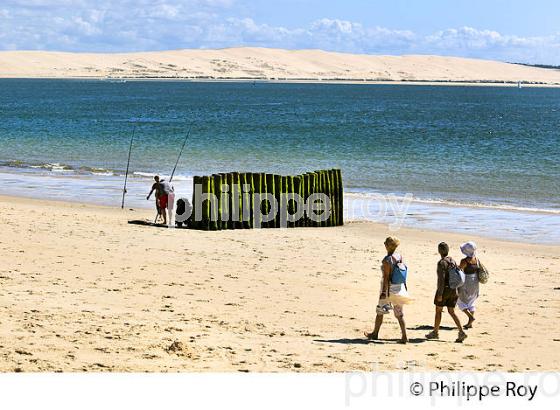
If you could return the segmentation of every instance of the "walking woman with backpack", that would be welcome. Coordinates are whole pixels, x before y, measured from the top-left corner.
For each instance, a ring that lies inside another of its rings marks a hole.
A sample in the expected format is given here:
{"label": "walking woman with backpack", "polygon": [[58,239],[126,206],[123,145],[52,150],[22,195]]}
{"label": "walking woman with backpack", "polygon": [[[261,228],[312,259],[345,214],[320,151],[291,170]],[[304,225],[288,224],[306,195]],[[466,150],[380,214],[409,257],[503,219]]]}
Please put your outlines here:
{"label": "walking woman with backpack", "polygon": [[401,338],[398,343],[406,344],[408,340],[407,336],[403,310],[403,304],[411,302],[406,286],[407,267],[403,262],[402,256],[395,252],[400,243],[399,239],[395,237],[387,237],[384,243],[387,253],[383,259],[381,269],[382,273],[381,286],[379,300],[376,310],[375,328],[371,333],[365,332],[365,336],[370,340],[374,340],[378,339],[379,331],[383,321],[383,316],[392,310],[399,323],[401,331]]}
{"label": "walking woman with backpack", "polygon": [[460,250],[466,256],[461,260],[459,268],[465,273],[465,284],[459,288],[458,297],[458,307],[468,316],[468,322],[464,327],[464,329],[469,329],[473,327],[475,308],[475,303],[479,295],[479,271],[481,270],[481,266],[476,255],[476,244],[470,241],[460,245]]}
{"label": "walking woman with backpack", "polygon": [[462,343],[467,337],[455,312],[455,308],[458,298],[457,288],[464,284],[464,273],[459,270],[457,264],[449,255],[449,247],[445,242],[441,242],[438,246],[438,251],[441,257],[437,265],[437,290],[434,298],[435,310],[435,318],[434,327],[432,331],[426,335],[426,339],[439,339],[439,330],[442,318],[443,307],[447,307],[448,312],[458,328],[458,336],[456,340],[457,343]]}

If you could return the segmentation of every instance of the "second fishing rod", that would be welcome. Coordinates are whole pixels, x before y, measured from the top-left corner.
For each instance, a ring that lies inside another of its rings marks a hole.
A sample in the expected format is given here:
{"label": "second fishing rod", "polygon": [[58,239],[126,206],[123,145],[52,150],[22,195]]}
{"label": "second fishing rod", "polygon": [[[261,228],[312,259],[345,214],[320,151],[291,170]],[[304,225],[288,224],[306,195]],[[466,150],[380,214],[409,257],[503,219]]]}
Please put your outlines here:
{"label": "second fishing rod", "polygon": [[[171,184],[178,165],[189,137],[190,136],[193,124],[191,123],[180,150],[176,161],[174,166],[170,177],[168,183]],[[173,194],[171,199],[172,200],[168,202],[168,210],[170,206],[172,210],[174,206],[174,194]],[[156,216],[154,220],[154,223],[156,223],[159,214],[156,214]],[[171,224],[171,214],[168,215],[169,219],[168,223]],[[166,212],[165,208],[162,212]]]}

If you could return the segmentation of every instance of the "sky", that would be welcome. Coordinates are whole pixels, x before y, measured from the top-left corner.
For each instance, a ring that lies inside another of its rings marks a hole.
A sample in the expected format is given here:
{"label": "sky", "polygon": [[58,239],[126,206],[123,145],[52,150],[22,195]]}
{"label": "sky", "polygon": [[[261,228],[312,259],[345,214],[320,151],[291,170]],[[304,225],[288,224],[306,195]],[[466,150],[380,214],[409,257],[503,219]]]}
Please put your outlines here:
{"label": "sky", "polygon": [[560,65],[560,0],[337,0],[59,0],[0,0],[0,50],[40,50],[90,52],[115,52],[165,50],[191,48],[220,48],[240,46],[251,46],[296,49],[321,49],[332,51],[373,54],[432,54],[491,59],[503,61]]}

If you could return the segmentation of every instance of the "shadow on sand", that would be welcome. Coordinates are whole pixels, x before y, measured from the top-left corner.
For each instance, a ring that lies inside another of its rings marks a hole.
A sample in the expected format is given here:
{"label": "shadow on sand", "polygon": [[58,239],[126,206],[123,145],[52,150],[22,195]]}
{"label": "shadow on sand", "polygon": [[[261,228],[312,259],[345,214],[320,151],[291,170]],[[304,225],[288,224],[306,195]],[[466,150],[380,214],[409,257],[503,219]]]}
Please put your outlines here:
{"label": "shadow on sand", "polygon": [[[420,330],[429,331],[433,330],[433,326],[427,325],[419,325],[419,326],[408,328],[406,329],[409,330]],[[440,330],[456,330],[456,327],[442,326],[440,326]]]}
{"label": "shadow on sand", "polygon": [[168,226],[163,224],[164,223],[154,223],[144,220],[129,220],[128,223],[131,224],[135,225],[148,226],[162,228],[168,228]]}
{"label": "shadow on sand", "polygon": [[[314,342],[324,343],[343,344],[349,345],[352,344],[360,344],[364,345],[371,344],[399,344],[400,339],[382,339],[372,340],[364,338],[356,338],[352,339],[348,338],[334,339],[327,340],[323,339],[313,339]],[[412,344],[416,344],[425,342],[428,340],[421,338],[410,338],[408,343]]]}

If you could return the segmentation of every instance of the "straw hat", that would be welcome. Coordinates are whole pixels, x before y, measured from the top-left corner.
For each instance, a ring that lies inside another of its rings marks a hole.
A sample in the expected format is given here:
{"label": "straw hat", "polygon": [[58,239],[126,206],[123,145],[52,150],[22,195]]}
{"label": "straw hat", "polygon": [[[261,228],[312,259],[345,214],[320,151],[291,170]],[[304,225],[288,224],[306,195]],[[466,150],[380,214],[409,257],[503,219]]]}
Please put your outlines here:
{"label": "straw hat", "polygon": [[384,243],[388,249],[390,251],[394,251],[400,244],[400,240],[396,237],[390,236],[388,237],[387,237]]}

